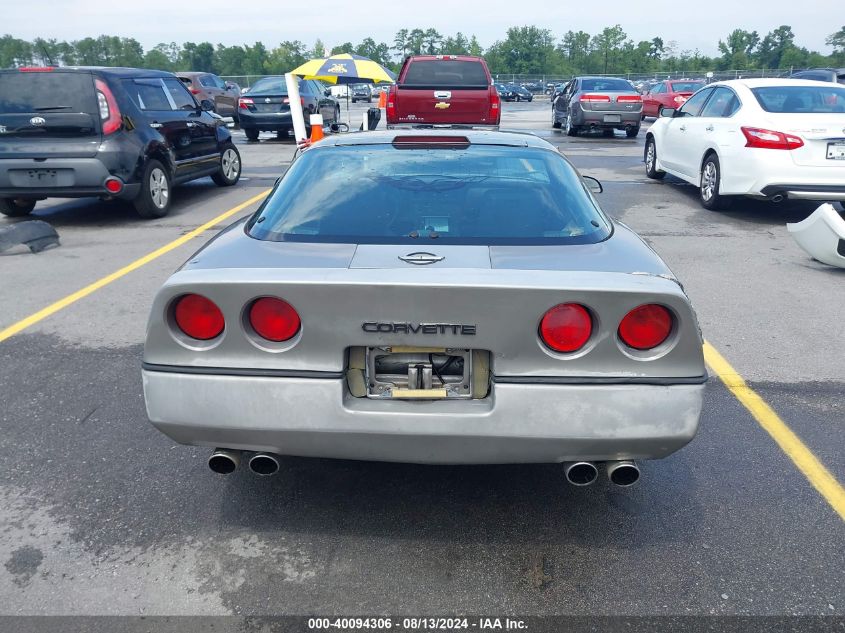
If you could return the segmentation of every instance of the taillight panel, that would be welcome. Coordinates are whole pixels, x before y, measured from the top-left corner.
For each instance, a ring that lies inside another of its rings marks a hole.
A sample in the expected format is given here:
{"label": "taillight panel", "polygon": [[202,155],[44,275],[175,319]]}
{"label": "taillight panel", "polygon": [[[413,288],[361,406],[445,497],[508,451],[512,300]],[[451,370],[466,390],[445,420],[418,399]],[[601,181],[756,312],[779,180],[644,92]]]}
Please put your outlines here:
{"label": "taillight panel", "polygon": [[118,131],[122,126],[122,116],[113,93],[104,80],[100,79],[95,79],[95,86],[97,93],[98,104],[102,127],[103,134],[108,135]]}
{"label": "taillight panel", "polygon": [[745,147],[769,149],[788,150],[798,149],[804,145],[803,139],[796,135],[767,129],[748,127],[743,126],[741,129],[747,141]]}

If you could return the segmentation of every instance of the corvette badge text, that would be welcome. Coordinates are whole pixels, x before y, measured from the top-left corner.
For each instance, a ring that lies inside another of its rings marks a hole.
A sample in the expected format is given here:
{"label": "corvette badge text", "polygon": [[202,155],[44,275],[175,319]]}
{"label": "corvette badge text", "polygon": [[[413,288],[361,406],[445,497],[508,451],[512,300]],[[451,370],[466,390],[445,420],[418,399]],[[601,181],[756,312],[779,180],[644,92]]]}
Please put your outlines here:
{"label": "corvette badge text", "polygon": [[363,331],[370,333],[393,333],[416,334],[432,335],[439,334],[448,334],[472,336],[476,335],[477,326],[473,324],[426,323],[374,322],[365,322],[362,326]]}

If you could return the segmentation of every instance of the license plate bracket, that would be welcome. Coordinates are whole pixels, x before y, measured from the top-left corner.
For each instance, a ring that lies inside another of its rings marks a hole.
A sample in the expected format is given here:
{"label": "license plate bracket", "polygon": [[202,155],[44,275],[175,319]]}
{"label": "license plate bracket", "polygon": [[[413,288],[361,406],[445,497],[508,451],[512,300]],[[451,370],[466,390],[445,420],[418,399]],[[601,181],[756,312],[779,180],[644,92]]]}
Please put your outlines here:
{"label": "license plate bracket", "polygon": [[827,153],[826,157],[830,160],[845,160],[845,141],[838,141],[834,142],[827,143]]}
{"label": "license plate bracket", "polygon": [[621,123],[621,115],[615,114],[605,114],[602,120],[606,123]]}
{"label": "license plate bracket", "polygon": [[408,346],[379,346],[366,348],[365,361],[365,376],[368,398],[381,399],[421,399],[428,400],[472,398],[472,350],[463,348],[412,347]]}

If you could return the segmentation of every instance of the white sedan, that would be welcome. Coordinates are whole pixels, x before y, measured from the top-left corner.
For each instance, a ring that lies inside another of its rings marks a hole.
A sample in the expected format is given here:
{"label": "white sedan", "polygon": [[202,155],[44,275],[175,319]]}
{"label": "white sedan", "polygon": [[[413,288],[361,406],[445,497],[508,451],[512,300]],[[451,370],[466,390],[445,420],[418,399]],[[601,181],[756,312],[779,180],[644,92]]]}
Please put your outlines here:
{"label": "white sedan", "polygon": [[733,196],[744,195],[777,202],[786,198],[827,201],[845,200],[845,87],[823,82],[789,79],[749,79],[718,82],[700,89],[679,109],[666,109],[647,132],[644,155],[647,177],[659,179],[670,173],[699,187],[701,204],[709,209],[727,208]]}

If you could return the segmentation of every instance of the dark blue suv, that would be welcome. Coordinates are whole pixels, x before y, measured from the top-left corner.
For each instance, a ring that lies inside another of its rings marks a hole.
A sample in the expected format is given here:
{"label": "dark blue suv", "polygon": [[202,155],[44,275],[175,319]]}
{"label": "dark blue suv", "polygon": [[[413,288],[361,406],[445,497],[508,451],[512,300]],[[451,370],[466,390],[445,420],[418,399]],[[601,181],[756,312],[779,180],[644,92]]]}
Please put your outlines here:
{"label": "dark blue suv", "polygon": [[64,68],[39,67],[0,71],[0,213],[10,216],[24,216],[33,210],[37,201],[52,197],[93,197],[130,200],[143,218],[160,218],[169,212],[173,185],[209,175],[220,186],[233,186],[241,175],[241,159],[224,122],[210,113],[212,102],[198,103],[183,83],[172,73],[139,69],[86,67]]}

